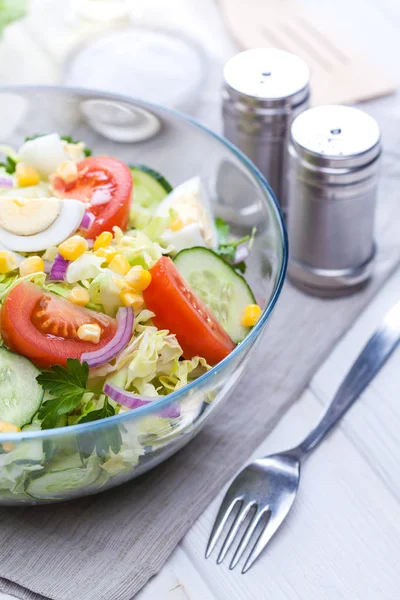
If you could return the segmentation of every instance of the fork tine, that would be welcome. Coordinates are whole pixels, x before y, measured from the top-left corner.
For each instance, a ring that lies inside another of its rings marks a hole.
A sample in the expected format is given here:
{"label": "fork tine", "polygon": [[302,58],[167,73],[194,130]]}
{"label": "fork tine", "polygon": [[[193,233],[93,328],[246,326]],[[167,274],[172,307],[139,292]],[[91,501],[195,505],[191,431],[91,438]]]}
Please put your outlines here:
{"label": "fork tine", "polygon": [[286,513],[280,516],[275,513],[271,513],[271,514],[265,528],[259,537],[256,543],[246,561],[241,572],[243,574],[247,572],[264,549],[281,524],[285,517]]}
{"label": "fork tine", "polygon": [[237,515],[231,526],[230,530],[224,542],[217,559],[217,564],[222,563],[232,544],[240,528],[252,507],[257,506],[254,502],[251,502],[244,506],[242,506]]}
{"label": "fork tine", "polygon": [[264,509],[256,513],[253,517],[249,524],[247,529],[244,534],[240,543],[231,561],[229,568],[230,570],[234,569],[240,560],[246,548],[258,525],[261,519],[268,511],[268,507],[265,507]]}
{"label": "fork tine", "polygon": [[229,489],[227,495],[224,499],[221,505],[214,523],[207,546],[205,556],[207,558],[209,557],[214,549],[217,542],[227,521],[234,508],[238,502],[243,502],[242,497],[233,497],[227,509],[225,500],[229,500]]}

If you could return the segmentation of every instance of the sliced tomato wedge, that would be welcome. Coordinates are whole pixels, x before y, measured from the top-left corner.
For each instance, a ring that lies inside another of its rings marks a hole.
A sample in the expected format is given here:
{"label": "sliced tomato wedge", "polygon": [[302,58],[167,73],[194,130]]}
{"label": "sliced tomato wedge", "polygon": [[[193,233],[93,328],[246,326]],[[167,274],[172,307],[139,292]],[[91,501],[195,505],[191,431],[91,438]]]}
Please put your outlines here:
{"label": "sliced tomato wedge", "polygon": [[56,176],[53,181],[54,194],[62,198],[71,198],[80,200],[87,205],[87,209],[95,218],[86,235],[89,239],[93,239],[103,231],[112,231],[112,226],[117,226],[124,230],[127,226],[133,185],[130,169],[123,162],[111,157],[103,156],[99,157],[90,157],[78,163],[78,178],[69,183]]}
{"label": "sliced tomato wedge", "polygon": [[[67,300],[44,290],[35,284],[27,282],[22,282],[9,293],[1,309],[0,328],[5,343],[8,348],[30,359],[33,363],[42,368],[48,368],[54,364],[66,365],[67,358],[79,358],[85,352],[93,352],[103,347],[115,336],[117,325],[116,320],[103,314],[73,304]],[[85,324],[98,324],[101,329],[100,342],[96,344],[80,340],[77,334],[78,328]]]}
{"label": "sliced tomato wedge", "polygon": [[216,364],[228,355],[234,349],[235,344],[203,302],[193,292],[177,270],[172,260],[167,257],[162,257],[150,270],[152,277],[151,283],[143,293],[144,300],[147,308],[156,314],[152,321],[160,329],[167,329],[176,335],[178,341],[182,348],[184,357],[190,359],[196,356],[204,357],[210,365]]}

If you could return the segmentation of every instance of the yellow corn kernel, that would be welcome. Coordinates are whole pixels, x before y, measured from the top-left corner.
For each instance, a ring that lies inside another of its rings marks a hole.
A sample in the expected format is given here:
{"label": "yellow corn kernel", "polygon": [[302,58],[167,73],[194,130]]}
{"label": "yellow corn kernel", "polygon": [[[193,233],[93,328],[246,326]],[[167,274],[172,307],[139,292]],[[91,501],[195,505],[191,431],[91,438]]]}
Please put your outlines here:
{"label": "yellow corn kernel", "polygon": [[178,231],[182,229],[184,225],[182,221],[179,217],[174,217],[170,225],[170,229],[173,231]]}
{"label": "yellow corn kernel", "polygon": [[22,163],[17,163],[16,168],[16,174],[17,182],[19,186],[24,187],[38,184],[40,180],[40,176],[38,172],[34,168],[27,165],[21,162]]}
{"label": "yellow corn kernel", "polygon": [[4,274],[14,270],[17,269],[18,265],[17,261],[14,255],[9,251],[0,251],[0,273]]}
{"label": "yellow corn kernel", "polygon": [[[0,420],[0,433],[16,433],[21,431],[20,427],[2,420]],[[11,442],[7,442],[2,445],[4,450],[7,452],[9,452],[13,450],[14,446]]]}
{"label": "yellow corn kernel", "polygon": [[78,169],[76,163],[70,160],[66,160],[59,164],[56,171],[56,175],[65,181],[65,182],[70,183],[74,181],[78,178]]}
{"label": "yellow corn kernel", "polygon": [[132,287],[125,279],[113,278],[113,280],[115,284],[118,289],[123,290],[127,290],[135,292],[135,291]]}
{"label": "yellow corn kernel", "polygon": [[107,263],[110,263],[115,256],[117,256],[117,251],[111,248],[99,248],[99,249],[95,251],[96,256],[103,257]]}
{"label": "yellow corn kernel", "polygon": [[101,334],[101,327],[97,324],[84,324],[78,328],[77,335],[82,341],[86,341],[91,342],[95,344],[99,343]]}
{"label": "yellow corn kernel", "polygon": [[73,288],[69,294],[68,299],[74,304],[81,306],[86,306],[90,301],[90,296],[88,291],[84,288],[78,285]]}
{"label": "yellow corn kernel", "polygon": [[144,290],[150,285],[152,278],[151,273],[140,266],[134,266],[128,272],[125,277],[126,282],[138,292],[142,292]]}
{"label": "yellow corn kernel", "polygon": [[98,236],[94,242],[93,247],[95,251],[101,248],[105,248],[110,245],[111,242],[113,238],[112,232],[104,231]]}
{"label": "yellow corn kernel", "polygon": [[124,255],[120,254],[116,254],[110,262],[109,264],[109,268],[122,275],[126,275],[130,269],[131,268],[129,263],[127,259]]}
{"label": "yellow corn kernel", "polygon": [[88,248],[88,244],[86,239],[78,235],[74,235],[63,242],[58,246],[58,250],[61,255],[67,260],[75,260],[81,256]]}
{"label": "yellow corn kernel", "polygon": [[245,327],[251,327],[255,325],[259,318],[261,314],[262,310],[258,305],[254,304],[250,304],[245,307],[243,312],[241,320],[241,324]]}
{"label": "yellow corn kernel", "polygon": [[21,431],[20,427],[17,426],[11,423],[9,423],[3,420],[0,420],[0,433],[14,433],[19,432]]}
{"label": "yellow corn kernel", "polygon": [[19,273],[21,277],[35,273],[44,272],[44,262],[41,257],[37,256],[31,256],[21,261],[19,268]]}
{"label": "yellow corn kernel", "polygon": [[144,304],[143,297],[139,294],[132,290],[122,290],[120,293],[120,297],[124,305],[132,307],[135,310],[139,310],[143,308]]}

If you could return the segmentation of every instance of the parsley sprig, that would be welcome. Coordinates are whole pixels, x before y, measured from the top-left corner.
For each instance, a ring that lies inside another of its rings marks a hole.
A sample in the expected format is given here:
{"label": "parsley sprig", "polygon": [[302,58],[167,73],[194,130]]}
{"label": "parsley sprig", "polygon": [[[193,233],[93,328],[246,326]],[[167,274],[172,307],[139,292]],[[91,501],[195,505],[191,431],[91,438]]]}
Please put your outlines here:
{"label": "parsley sprig", "polygon": [[215,223],[217,231],[219,244],[217,251],[218,255],[229,264],[242,273],[244,273],[246,269],[245,261],[242,261],[234,265],[236,253],[238,246],[246,242],[251,243],[254,235],[254,231],[251,236],[247,235],[238,240],[232,241],[228,241],[228,239],[230,228],[229,224],[221,218],[217,216]]}
{"label": "parsley sprig", "polygon": [[89,367],[87,363],[82,363],[77,359],[68,358],[66,368],[59,365],[53,365],[48,371],[44,371],[38,375],[36,379],[40,385],[54,397],[44,402],[39,410],[39,417],[42,421],[42,429],[48,429],[56,427],[59,421],[60,416],[68,413],[78,407],[87,391],[86,387],[89,373]]}
{"label": "parsley sprig", "polygon": [[5,171],[9,174],[13,174],[15,172],[16,168],[16,161],[9,156],[7,156],[6,159],[6,161],[2,163],[0,163],[0,166],[4,167]]}
{"label": "parsley sprig", "polygon": [[[95,449],[97,455],[101,457],[108,456],[110,449],[116,454],[121,449],[122,440],[118,425],[106,425],[101,429],[90,432],[85,432],[78,436],[78,444],[82,457],[89,457]],[[115,409],[109,402],[106,395],[102,408],[90,412],[79,420],[79,423],[85,423],[113,416],[115,413]]]}

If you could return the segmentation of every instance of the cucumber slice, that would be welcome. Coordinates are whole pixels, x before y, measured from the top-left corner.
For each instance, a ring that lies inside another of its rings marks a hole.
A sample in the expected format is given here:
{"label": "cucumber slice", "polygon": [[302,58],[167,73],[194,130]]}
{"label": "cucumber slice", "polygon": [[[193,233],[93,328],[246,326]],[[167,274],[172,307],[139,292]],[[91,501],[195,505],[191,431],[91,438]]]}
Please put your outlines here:
{"label": "cucumber slice", "polygon": [[101,467],[97,466],[88,465],[85,467],[74,467],[63,470],[51,471],[41,476],[31,480],[27,486],[26,491],[29,495],[37,499],[61,499],[72,491],[92,486],[98,480],[102,473]]}
{"label": "cucumber slice", "polygon": [[155,209],[159,204],[168,194],[172,189],[172,187],[164,177],[154,170],[142,165],[135,165],[130,167],[133,179],[133,207],[137,206],[148,209],[153,213]]}
{"label": "cucumber slice", "polygon": [[249,304],[255,304],[255,298],[245,279],[221,258],[211,250],[201,247],[188,248],[178,253],[174,260],[176,266],[179,272],[218,320],[235,343],[242,341],[250,329],[242,326],[240,321],[244,308]]}
{"label": "cucumber slice", "polygon": [[36,380],[36,376],[41,372],[26,358],[9,351],[5,347],[0,347],[0,419],[15,425],[21,427],[31,422],[34,415],[38,410],[41,404],[43,398],[44,392],[42,388]]}

